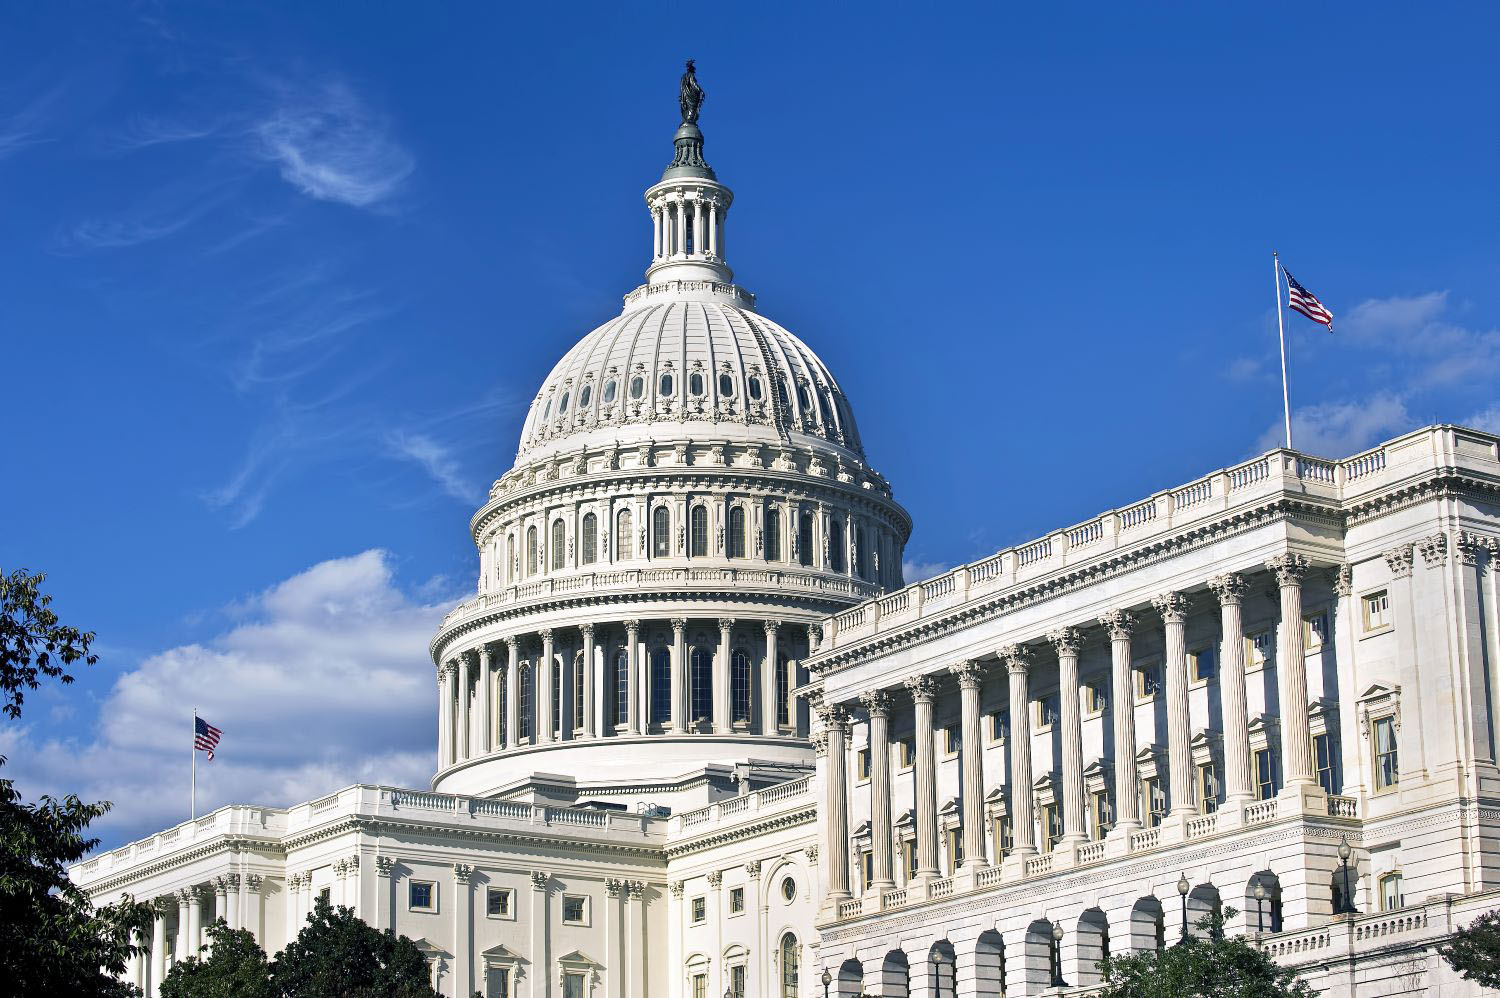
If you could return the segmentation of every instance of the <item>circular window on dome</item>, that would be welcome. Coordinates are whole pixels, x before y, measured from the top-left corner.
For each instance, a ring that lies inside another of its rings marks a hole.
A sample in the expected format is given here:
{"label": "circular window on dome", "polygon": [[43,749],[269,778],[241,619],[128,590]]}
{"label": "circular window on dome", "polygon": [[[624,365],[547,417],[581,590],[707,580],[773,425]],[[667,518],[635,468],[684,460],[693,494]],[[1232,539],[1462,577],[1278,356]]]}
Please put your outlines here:
{"label": "circular window on dome", "polygon": [[701,373],[694,372],[690,375],[689,384],[689,390],[692,395],[701,397],[704,393],[704,380]]}
{"label": "circular window on dome", "polygon": [[630,396],[634,399],[640,399],[644,391],[644,385],[643,378],[638,376],[632,379],[630,387]]}
{"label": "circular window on dome", "polygon": [[613,402],[616,394],[616,381],[610,380],[604,386],[602,399],[605,404],[609,404]]}
{"label": "circular window on dome", "polygon": [[586,385],[581,389],[578,403],[580,408],[586,408],[589,406],[591,397],[591,385]]}
{"label": "circular window on dome", "polygon": [[734,382],[732,377],[728,374],[721,374],[719,380],[719,392],[721,396],[730,397],[734,396]]}
{"label": "circular window on dome", "polygon": [[757,377],[750,377],[748,385],[749,395],[752,400],[759,401],[762,397],[762,388],[760,379]]}
{"label": "circular window on dome", "polygon": [[659,381],[659,394],[669,396],[673,394],[674,382],[673,377],[670,373],[662,375]]}
{"label": "circular window on dome", "polygon": [[560,416],[567,412],[569,401],[569,392],[564,392],[560,399],[558,411]]}
{"label": "circular window on dome", "polygon": [[790,902],[794,900],[796,895],[796,882],[791,876],[787,876],[781,882],[781,894],[786,902]]}

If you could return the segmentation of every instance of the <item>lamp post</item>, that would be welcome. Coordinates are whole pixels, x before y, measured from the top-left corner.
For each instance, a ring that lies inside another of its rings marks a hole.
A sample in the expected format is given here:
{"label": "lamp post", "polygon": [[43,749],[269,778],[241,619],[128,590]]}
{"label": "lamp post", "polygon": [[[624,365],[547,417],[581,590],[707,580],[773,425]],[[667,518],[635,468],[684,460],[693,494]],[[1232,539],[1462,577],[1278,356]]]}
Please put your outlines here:
{"label": "lamp post", "polygon": [[1340,903],[1333,913],[1337,915],[1356,913],[1357,909],[1353,904],[1349,862],[1352,851],[1345,834],[1341,839],[1338,849],[1338,853],[1341,863],[1343,879],[1343,890],[1341,894]]}
{"label": "lamp post", "polygon": [[943,988],[944,970],[948,963],[948,958],[946,953],[942,950],[938,950],[932,954],[932,959],[935,967],[937,980],[935,994],[936,998],[944,998]]}
{"label": "lamp post", "polygon": [[1254,895],[1257,906],[1257,936],[1261,935],[1264,931],[1263,912],[1263,905],[1267,893],[1264,884],[1257,880],[1254,889]]}
{"label": "lamp post", "polygon": [[1060,921],[1054,921],[1051,929],[1052,945],[1051,949],[1052,963],[1052,975],[1051,988],[1061,988],[1067,986],[1062,974],[1060,945],[1064,934]]}
{"label": "lamp post", "polygon": [[1181,874],[1176,886],[1181,900],[1182,927],[1179,945],[1187,943],[1189,939],[1186,902],[1191,886],[1184,873]]}
{"label": "lamp post", "polygon": [[824,994],[824,998],[828,998],[830,986],[833,978],[829,969],[825,966],[821,975],[821,982],[823,986]]}

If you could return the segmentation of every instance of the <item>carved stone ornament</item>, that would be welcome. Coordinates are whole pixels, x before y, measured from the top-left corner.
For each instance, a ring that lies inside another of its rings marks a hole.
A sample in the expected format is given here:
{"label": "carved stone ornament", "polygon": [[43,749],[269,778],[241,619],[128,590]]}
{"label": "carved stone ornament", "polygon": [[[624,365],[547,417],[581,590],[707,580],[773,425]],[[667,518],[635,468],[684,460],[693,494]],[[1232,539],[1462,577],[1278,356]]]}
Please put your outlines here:
{"label": "carved stone ornament", "polygon": [[906,680],[905,684],[915,702],[931,703],[935,701],[937,690],[937,683],[934,677],[924,674],[911,677]]}
{"label": "carved stone ornament", "polygon": [[1080,630],[1076,627],[1067,626],[1050,631],[1047,637],[1059,657],[1069,656],[1076,657],[1082,643],[1082,635]]}
{"label": "carved stone ornament", "polygon": [[1352,581],[1352,566],[1345,564],[1337,566],[1333,574],[1332,585],[1336,595],[1342,598],[1352,595],[1353,590]]}
{"label": "carved stone ornament", "polygon": [[1381,554],[1386,561],[1393,578],[1408,578],[1412,573],[1414,561],[1413,545],[1407,543],[1387,550]]}
{"label": "carved stone ornament", "polygon": [[547,886],[549,878],[548,874],[542,871],[532,871],[530,877],[532,885],[535,890],[545,890]]}
{"label": "carved stone ornament", "polygon": [[639,900],[643,897],[645,889],[645,883],[642,881],[627,881],[627,888],[630,899],[635,900]]}
{"label": "carved stone ornament", "polygon": [[583,638],[588,639],[592,639],[595,632],[595,624],[591,622],[587,622],[579,625],[580,632]]}
{"label": "carved stone ornament", "polygon": [[828,744],[828,738],[827,733],[822,730],[813,734],[811,739],[813,744],[815,754],[815,758],[822,758],[826,757]]}
{"label": "carved stone ornament", "polygon": [[[455,879],[459,884],[468,884],[475,870],[475,867],[467,864],[453,864],[453,871]],[[533,877],[537,876],[533,873]]]}
{"label": "carved stone ornament", "polygon": [[685,887],[685,882],[680,880],[670,881],[669,886],[672,896],[677,899],[681,899],[684,893]]}
{"label": "carved stone ornament", "polygon": [[1448,557],[1448,538],[1446,534],[1440,532],[1424,538],[1418,542],[1418,548],[1428,569],[1444,567],[1447,563]]}
{"label": "carved stone ornament", "polygon": [[1104,612],[1099,618],[1099,622],[1105,629],[1112,640],[1129,639],[1135,626],[1135,616],[1131,611],[1120,609],[1116,609]]}
{"label": "carved stone ornament", "polygon": [[625,886],[625,881],[614,878],[608,878],[605,883],[607,893],[610,898],[618,898]]}
{"label": "carved stone ornament", "polygon": [[395,858],[388,856],[377,856],[375,860],[378,875],[384,877],[388,877],[392,875],[395,865]]}
{"label": "carved stone ornament", "polygon": [[1309,559],[1304,555],[1288,553],[1271,559],[1266,562],[1266,568],[1274,574],[1280,587],[1285,588],[1300,585],[1309,568]]}
{"label": "carved stone ornament", "polygon": [[892,705],[892,697],[889,691],[881,689],[864,692],[859,698],[861,704],[871,716],[888,716]]}
{"label": "carved stone ornament", "polygon": [[984,676],[985,669],[978,660],[970,659],[959,662],[949,670],[957,677],[961,689],[978,689],[982,683]]}
{"label": "carved stone ornament", "polygon": [[1209,580],[1209,588],[1221,605],[1235,605],[1240,604],[1249,587],[1249,581],[1244,575],[1237,573],[1225,573],[1214,577]]}
{"label": "carved stone ornament", "polygon": [[722,880],[722,872],[717,870],[709,872],[706,876],[707,884],[714,889],[720,887]]}
{"label": "carved stone ornament", "polygon": [[759,877],[761,872],[761,861],[757,860],[753,860],[745,864],[745,869],[746,873],[750,878],[755,879]]}
{"label": "carved stone ornament", "polygon": [[264,878],[258,874],[248,874],[245,879],[245,883],[248,890],[252,892],[259,892],[264,882]]}
{"label": "carved stone ornament", "polygon": [[1189,610],[1190,604],[1188,597],[1184,594],[1179,592],[1168,592],[1153,598],[1152,604],[1165,623],[1178,624],[1185,622]]}
{"label": "carved stone ornament", "polygon": [[805,847],[804,853],[809,863],[816,864],[819,853],[819,847],[815,844]]}
{"label": "carved stone ornament", "polygon": [[1461,564],[1470,567],[1477,567],[1480,559],[1480,553],[1488,549],[1490,539],[1482,535],[1475,534],[1467,531],[1462,531],[1456,537],[1454,547]]}
{"label": "carved stone ornament", "polygon": [[1012,674],[1024,673],[1028,671],[1031,663],[1032,657],[1031,651],[1027,646],[1019,644],[1012,644],[1000,648],[999,657],[1006,664],[1008,672]]}

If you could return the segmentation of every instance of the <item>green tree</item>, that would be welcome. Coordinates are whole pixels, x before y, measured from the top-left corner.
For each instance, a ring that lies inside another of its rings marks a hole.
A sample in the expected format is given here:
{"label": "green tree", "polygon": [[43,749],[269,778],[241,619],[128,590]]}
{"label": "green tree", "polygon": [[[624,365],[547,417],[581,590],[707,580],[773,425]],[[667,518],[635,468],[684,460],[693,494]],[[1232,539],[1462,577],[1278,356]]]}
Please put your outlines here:
{"label": "green tree", "polygon": [[382,932],[363,922],[347,907],[334,908],[320,896],[306,925],[271,964],[270,977],[274,994],[282,998],[437,998],[431,986],[428,961],[411,939]]}
{"label": "green tree", "polygon": [[[99,840],[85,836],[89,824],[109,810],[109,803],[86,804],[71,794],[61,800],[43,796],[35,805],[25,802],[10,779],[0,779],[0,977],[16,995],[73,995],[88,998],[123,998],[140,992],[120,981],[130,956],[141,951],[131,945],[131,932],[149,933],[151,913],[147,904],[124,901],[98,908],[70,881],[66,869],[96,847]],[[37,689],[41,677],[72,683],[67,667],[81,660],[90,665],[97,659],[88,649],[95,635],[62,625],[50,607],[51,598],[40,590],[46,576],[18,570],[8,575],[0,571],[0,690],[4,694],[3,714],[11,720],[19,718],[26,691]]]}
{"label": "green tree", "polygon": [[1465,978],[1473,981],[1487,988],[1500,988],[1500,911],[1490,911],[1479,916],[1469,926],[1458,929],[1452,942],[1439,947],[1439,952],[1446,961]]}
{"label": "green tree", "polygon": [[229,929],[225,921],[220,919],[206,929],[212,943],[208,957],[191,956],[173,965],[162,982],[160,998],[276,998],[270,979],[270,966],[264,952],[249,931]]}
{"label": "green tree", "polygon": [[1207,940],[1190,936],[1188,941],[1159,951],[1149,950],[1102,961],[1103,987],[1099,998],[1315,998],[1315,992],[1290,969],[1280,967],[1267,954],[1241,937],[1227,938],[1223,932],[1223,921],[1235,913],[1227,908],[1220,914],[1206,917],[1197,923],[1208,935]]}

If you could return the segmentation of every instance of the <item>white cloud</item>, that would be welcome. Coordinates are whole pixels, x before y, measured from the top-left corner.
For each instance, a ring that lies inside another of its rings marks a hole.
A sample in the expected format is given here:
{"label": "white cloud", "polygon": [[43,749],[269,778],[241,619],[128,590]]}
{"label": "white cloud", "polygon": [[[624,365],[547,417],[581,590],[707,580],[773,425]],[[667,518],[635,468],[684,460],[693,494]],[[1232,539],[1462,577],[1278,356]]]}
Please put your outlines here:
{"label": "white cloud", "polygon": [[1379,349],[1384,356],[1401,360],[1403,388],[1417,391],[1500,377],[1500,330],[1478,330],[1465,327],[1446,317],[1451,308],[1447,291],[1433,291],[1421,295],[1367,300],[1351,310],[1346,321],[1336,320],[1336,329],[1364,347]]}
{"label": "white cloud", "polygon": [[28,795],[74,791],[86,799],[111,799],[116,807],[95,829],[113,843],[186,820],[188,803],[191,708],[225,732],[215,762],[198,764],[199,812],[235,801],[283,806],[361,781],[425,787],[434,764],[434,683],[426,646],[447,605],[404,592],[393,580],[390,554],[374,549],[356,556],[323,562],[232,607],[234,624],[209,642],[179,646],[151,656],[119,678],[103,703],[92,735],[61,739],[24,724],[0,729],[0,751],[12,760],[6,769]]}
{"label": "white cloud", "polygon": [[300,191],[316,199],[335,201],[357,207],[371,207],[394,196],[415,167],[413,157],[387,134],[384,122],[370,112],[347,85],[332,83],[313,93],[288,94],[278,109],[254,128],[263,157],[279,165],[281,176]]}
{"label": "white cloud", "polygon": [[1240,357],[1232,361],[1227,370],[1226,375],[1231,381],[1246,382],[1258,380],[1265,374],[1265,365],[1263,359],[1252,357]]}
{"label": "white cloud", "polygon": [[387,435],[387,442],[393,453],[398,457],[407,459],[419,464],[447,495],[467,503],[478,501],[479,491],[463,474],[458,462],[449,448],[424,434],[396,431]]}
{"label": "white cloud", "polygon": [[[1387,392],[1380,392],[1362,400],[1325,403],[1295,410],[1292,417],[1293,444],[1297,451],[1332,458],[1341,458],[1362,451],[1378,441],[1412,429],[1413,421],[1402,398]],[[1284,426],[1279,421],[1264,431],[1257,444],[1257,453],[1282,446],[1284,442]]]}
{"label": "white cloud", "polygon": [[907,584],[928,579],[947,572],[954,567],[946,562],[913,560],[904,560],[902,564],[903,578]]}
{"label": "white cloud", "polygon": [[1486,431],[1491,433],[1500,434],[1500,401],[1490,405],[1486,408],[1472,414],[1463,420],[1463,425]]}

